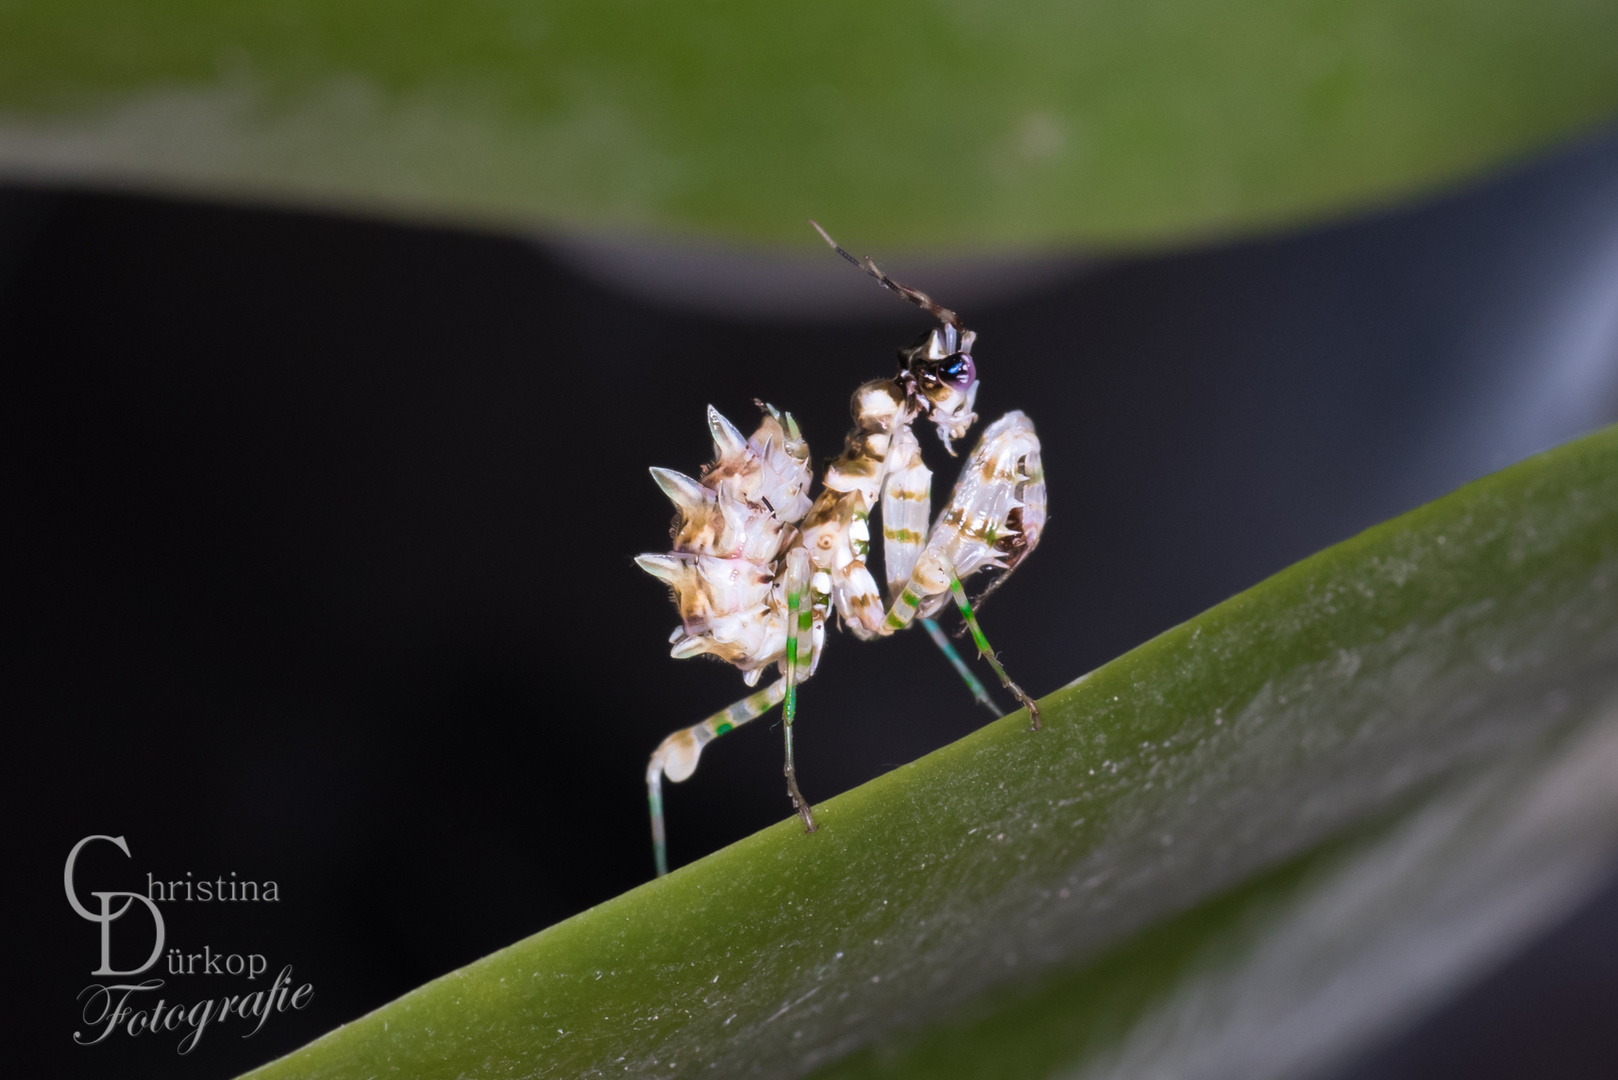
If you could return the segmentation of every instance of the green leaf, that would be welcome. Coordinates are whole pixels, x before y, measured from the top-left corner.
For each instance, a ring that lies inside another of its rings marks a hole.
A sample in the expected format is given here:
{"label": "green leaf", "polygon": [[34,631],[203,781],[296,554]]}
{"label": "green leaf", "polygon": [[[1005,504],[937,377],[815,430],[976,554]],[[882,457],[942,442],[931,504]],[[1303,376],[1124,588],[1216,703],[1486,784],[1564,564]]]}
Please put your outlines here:
{"label": "green leaf", "polygon": [[1048,696],[1039,733],[1018,714],[820,806],[814,836],[790,820],[442,978],[252,1074],[272,1078],[805,1075],[944,1077],[1212,1073],[1261,1077],[1328,1060],[1415,1011],[1575,902],[1618,851],[1618,426],[1493,475],[1304,561]]}
{"label": "green leaf", "polygon": [[867,250],[1140,245],[1279,225],[1433,188],[1602,121],[1618,109],[1618,5],[1580,0],[1046,0],[979,2],[540,0],[0,0],[0,168],[8,173],[270,198],[509,225],[691,232],[802,245],[802,219],[813,214]]}

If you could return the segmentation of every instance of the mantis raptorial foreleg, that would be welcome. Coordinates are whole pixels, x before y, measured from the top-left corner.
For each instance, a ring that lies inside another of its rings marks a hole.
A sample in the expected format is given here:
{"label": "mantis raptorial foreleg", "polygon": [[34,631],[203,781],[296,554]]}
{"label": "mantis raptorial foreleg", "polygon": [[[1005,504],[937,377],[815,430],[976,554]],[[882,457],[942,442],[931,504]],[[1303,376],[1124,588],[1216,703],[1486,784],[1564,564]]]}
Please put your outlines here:
{"label": "mantis raptorial foreleg", "polygon": [[926,544],[930,521],[932,473],[923,462],[917,440],[912,430],[907,427],[892,433],[887,456],[887,471],[882,490],[883,563],[891,602],[908,581]]}
{"label": "mantis raptorial foreleg", "polygon": [[[884,633],[898,632],[920,616],[941,648],[949,643],[928,617],[943,604],[946,591],[953,596],[979,650],[1008,690],[1029,710],[1034,729],[1042,724],[1036,704],[1005,672],[977,622],[960,580],[979,569],[996,568],[1008,574],[1037,539],[1045,518],[1044,489],[1037,438],[1022,413],[1013,412],[990,426],[969,458],[947,506],[929,534],[925,548],[911,562],[911,573],[901,587],[889,583],[896,594],[883,623]],[[966,674],[957,655],[950,659]]]}
{"label": "mantis raptorial foreleg", "polygon": [[[923,462],[919,445],[911,429],[903,428],[892,436],[888,453],[888,470],[882,494],[883,563],[888,583],[890,604],[896,600],[907,583],[924,548],[930,523],[932,473]],[[930,618],[922,618],[922,623],[931,639],[965,683],[976,701],[998,717],[1004,715],[936,622]]]}

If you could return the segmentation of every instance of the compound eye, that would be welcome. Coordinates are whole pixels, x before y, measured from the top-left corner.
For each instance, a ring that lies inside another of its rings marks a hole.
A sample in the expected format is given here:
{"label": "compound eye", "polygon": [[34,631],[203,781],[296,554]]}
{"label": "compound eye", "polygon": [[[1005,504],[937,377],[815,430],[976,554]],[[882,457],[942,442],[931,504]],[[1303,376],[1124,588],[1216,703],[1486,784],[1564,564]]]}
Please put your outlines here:
{"label": "compound eye", "polygon": [[963,390],[969,388],[976,380],[975,366],[970,354],[954,353],[944,359],[940,364],[939,375],[941,380]]}

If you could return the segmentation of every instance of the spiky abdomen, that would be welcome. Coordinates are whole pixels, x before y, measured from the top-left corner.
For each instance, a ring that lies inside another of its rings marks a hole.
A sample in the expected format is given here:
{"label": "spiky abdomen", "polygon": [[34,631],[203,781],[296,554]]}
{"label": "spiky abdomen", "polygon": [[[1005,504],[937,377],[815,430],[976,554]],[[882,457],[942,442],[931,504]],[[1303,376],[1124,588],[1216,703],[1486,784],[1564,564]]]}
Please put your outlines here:
{"label": "spiky abdomen", "polygon": [[786,599],[782,586],[785,553],[798,536],[797,526],[810,507],[808,451],[791,416],[761,404],[767,415],[750,440],[710,406],[707,417],[718,455],[700,480],[669,470],[653,468],[653,477],[676,505],[672,552],[639,556],[638,565],[670,586],[683,624],[671,636],[675,658],[707,654],[733,664],[751,675],[782,658],[786,637]]}

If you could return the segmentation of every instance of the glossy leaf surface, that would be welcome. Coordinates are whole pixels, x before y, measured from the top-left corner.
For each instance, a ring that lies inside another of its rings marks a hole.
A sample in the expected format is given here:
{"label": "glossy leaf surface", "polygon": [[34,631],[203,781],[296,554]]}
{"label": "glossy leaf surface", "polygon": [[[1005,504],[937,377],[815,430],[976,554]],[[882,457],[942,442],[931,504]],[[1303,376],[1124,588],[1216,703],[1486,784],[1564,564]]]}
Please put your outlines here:
{"label": "glossy leaf surface", "polygon": [[252,1075],[281,1078],[776,1075],[942,1076],[1155,1075],[1188,1066],[1264,1077],[1332,1059],[1415,1012],[1574,903],[1618,851],[1618,427],[1608,429],[1484,479],[1306,560],[1048,696],[1038,734],[1020,713],[822,805],[813,837],[790,820],[451,974]]}

